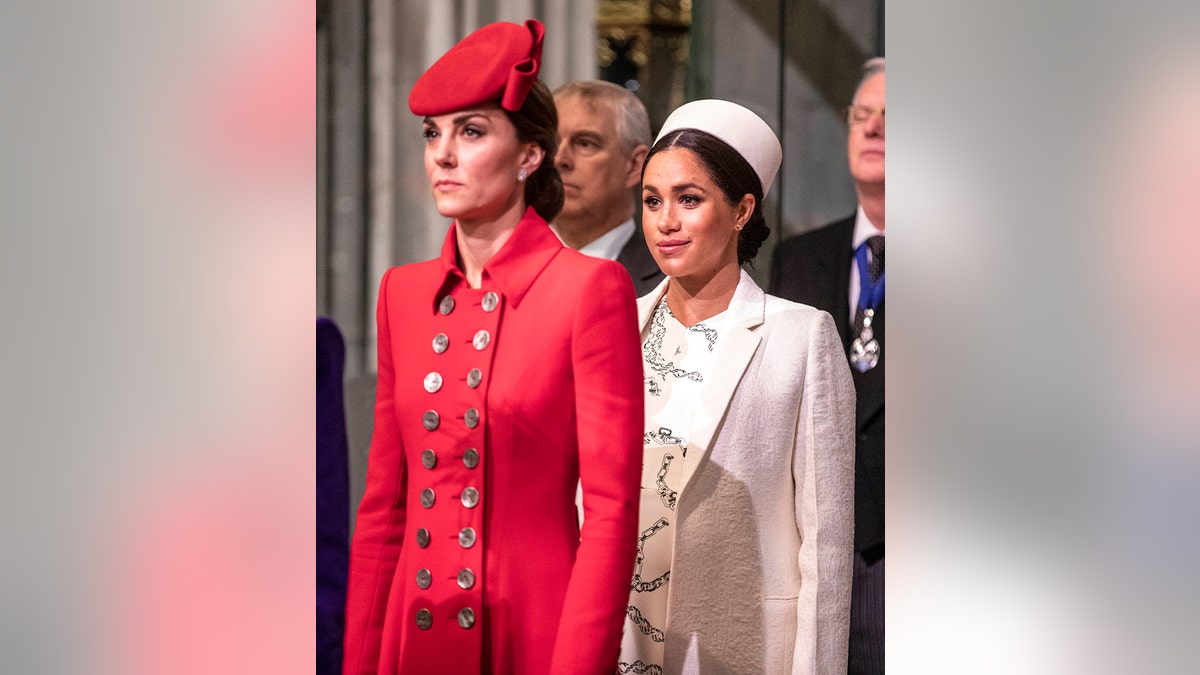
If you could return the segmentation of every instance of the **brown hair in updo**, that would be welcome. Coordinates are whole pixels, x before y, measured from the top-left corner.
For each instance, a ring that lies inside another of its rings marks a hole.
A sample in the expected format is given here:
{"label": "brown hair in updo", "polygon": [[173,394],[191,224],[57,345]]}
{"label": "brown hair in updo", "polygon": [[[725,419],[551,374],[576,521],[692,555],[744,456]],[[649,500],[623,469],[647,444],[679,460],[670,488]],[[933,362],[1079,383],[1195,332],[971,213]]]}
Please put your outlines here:
{"label": "brown hair in updo", "polygon": [[524,195],[526,204],[533,207],[544,220],[550,222],[558,215],[564,205],[564,189],[561,177],[555,166],[555,157],[558,145],[557,121],[557,111],[550,91],[540,79],[535,82],[520,110],[516,112],[504,111],[516,129],[518,139],[522,142],[535,142],[544,150],[544,157],[541,163],[525,181]]}

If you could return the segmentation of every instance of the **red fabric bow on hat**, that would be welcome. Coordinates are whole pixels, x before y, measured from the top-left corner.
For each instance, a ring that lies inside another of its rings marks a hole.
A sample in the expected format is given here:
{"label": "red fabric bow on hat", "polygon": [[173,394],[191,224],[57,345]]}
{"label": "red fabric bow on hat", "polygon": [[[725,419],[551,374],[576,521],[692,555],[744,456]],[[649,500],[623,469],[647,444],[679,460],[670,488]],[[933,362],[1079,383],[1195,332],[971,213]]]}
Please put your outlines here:
{"label": "red fabric bow on hat", "polygon": [[409,96],[410,111],[419,116],[439,115],[497,100],[505,110],[516,111],[520,109],[537,79],[542,53],[544,25],[536,19],[528,19],[523,26],[505,21],[486,25],[467,36],[440,58],[417,80]]}

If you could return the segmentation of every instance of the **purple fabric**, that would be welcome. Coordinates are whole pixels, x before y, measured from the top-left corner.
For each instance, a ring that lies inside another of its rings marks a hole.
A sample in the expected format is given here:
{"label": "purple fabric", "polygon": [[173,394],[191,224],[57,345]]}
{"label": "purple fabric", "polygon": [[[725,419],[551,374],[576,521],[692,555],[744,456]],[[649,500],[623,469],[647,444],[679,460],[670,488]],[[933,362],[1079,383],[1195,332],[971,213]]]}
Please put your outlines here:
{"label": "purple fabric", "polygon": [[328,318],[318,318],[316,329],[316,658],[316,674],[341,674],[349,541],[349,489],[348,446],[343,398],[343,376],[345,357],[344,341],[336,325]]}

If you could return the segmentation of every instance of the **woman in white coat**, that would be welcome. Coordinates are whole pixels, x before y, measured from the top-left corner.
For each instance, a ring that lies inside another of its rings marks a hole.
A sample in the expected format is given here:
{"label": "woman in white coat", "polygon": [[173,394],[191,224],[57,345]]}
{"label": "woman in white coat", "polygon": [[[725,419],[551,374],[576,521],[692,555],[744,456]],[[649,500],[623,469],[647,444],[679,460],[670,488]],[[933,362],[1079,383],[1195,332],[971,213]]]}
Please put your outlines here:
{"label": "woman in white coat", "polygon": [[643,167],[643,229],[650,251],[668,278],[638,302],[644,365],[646,405],[640,532],[619,668],[624,673],[846,673],[853,532],[854,390],[847,361],[830,314],[765,294],[740,266],[753,258],[768,232],[761,204],[779,166],[782,152],[776,136],[756,114],[729,101],[705,100],[682,105],[667,120]]}

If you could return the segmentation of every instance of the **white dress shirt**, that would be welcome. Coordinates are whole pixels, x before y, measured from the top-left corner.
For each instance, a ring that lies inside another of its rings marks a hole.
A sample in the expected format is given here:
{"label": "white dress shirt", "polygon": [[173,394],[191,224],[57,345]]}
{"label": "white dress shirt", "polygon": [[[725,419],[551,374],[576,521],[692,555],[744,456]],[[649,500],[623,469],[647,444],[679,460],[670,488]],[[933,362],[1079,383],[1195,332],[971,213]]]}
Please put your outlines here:
{"label": "white dress shirt", "polygon": [[[621,250],[634,234],[634,220],[630,218],[618,226],[607,232],[592,242],[579,249],[580,252],[593,257],[611,260],[616,260]],[[552,224],[551,228],[560,239],[562,238]]]}

